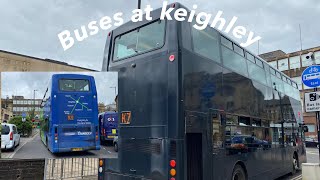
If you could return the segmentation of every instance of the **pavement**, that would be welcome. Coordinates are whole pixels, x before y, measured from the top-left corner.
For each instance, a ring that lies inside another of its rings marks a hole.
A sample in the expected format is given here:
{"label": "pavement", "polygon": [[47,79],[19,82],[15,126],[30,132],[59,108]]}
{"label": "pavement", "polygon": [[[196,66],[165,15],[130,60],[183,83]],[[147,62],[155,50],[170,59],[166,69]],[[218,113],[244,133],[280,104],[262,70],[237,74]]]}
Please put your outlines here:
{"label": "pavement", "polygon": [[1,156],[1,158],[8,158],[27,159],[48,158],[74,158],[79,157],[86,158],[84,157],[97,158],[116,158],[117,154],[114,150],[112,146],[108,146],[102,145],[100,150],[92,150],[84,152],[72,152],[64,153],[52,154],[46,147],[41,140],[39,133],[37,130],[33,137],[29,137],[27,138],[21,137],[20,144],[15,150],[14,152],[10,151],[2,151]]}

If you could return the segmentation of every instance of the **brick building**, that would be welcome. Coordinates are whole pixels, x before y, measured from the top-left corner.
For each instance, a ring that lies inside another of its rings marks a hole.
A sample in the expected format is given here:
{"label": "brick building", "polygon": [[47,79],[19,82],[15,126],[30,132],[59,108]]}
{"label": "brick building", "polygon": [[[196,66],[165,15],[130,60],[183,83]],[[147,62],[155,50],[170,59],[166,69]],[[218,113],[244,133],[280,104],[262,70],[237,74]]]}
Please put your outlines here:
{"label": "brick building", "polygon": [[[306,86],[302,83],[301,76],[302,72],[309,66],[313,64],[313,61],[310,59],[306,59],[306,57],[309,52],[313,52],[315,60],[315,64],[320,64],[320,46],[312,48],[294,52],[288,54],[280,50],[278,50],[259,55],[260,57],[264,59],[272,66],[283,72],[297,82],[299,87],[301,100],[304,105],[304,93],[307,92],[313,91],[313,88]],[[304,122],[309,128],[309,132],[305,136],[313,137],[317,137],[316,118],[315,113],[306,113],[303,104],[303,111]]]}
{"label": "brick building", "polygon": [[[87,71],[87,72],[95,70],[93,70],[81,67],[70,65],[64,62],[49,59],[45,59],[24,55],[6,51],[0,50],[0,73],[3,72],[51,72],[68,71],[72,72]],[[4,107],[1,107],[0,116],[0,122],[1,122],[3,118],[12,112],[13,114],[13,108],[11,112],[7,108],[1,109]],[[27,100],[21,102],[25,105],[29,105],[29,101]],[[1,73],[0,75],[0,98],[1,96]],[[7,114],[2,116],[2,112]],[[13,99],[11,99],[12,101],[12,105],[13,103]],[[0,99],[0,104],[2,105],[1,101]],[[23,103],[28,103],[26,104]]]}

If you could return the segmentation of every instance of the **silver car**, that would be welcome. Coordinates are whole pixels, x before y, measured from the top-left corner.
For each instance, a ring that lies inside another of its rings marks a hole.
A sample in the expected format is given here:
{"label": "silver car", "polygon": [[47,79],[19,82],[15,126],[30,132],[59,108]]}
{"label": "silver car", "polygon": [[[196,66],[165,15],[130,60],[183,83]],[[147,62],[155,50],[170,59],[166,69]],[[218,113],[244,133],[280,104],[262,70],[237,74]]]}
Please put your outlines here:
{"label": "silver car", "polygon": [[115,136],[113,142],[113,144],[115,152],[118,152],[118,147],[119,149],[118,144],[118,136]]}
{"label": "silver car", "polygon": [[6,150],[9,149],[14,151],[17,146],[19,146],[20,142],[20,133],[19,135],[17,129],[16,125],[13,124],[1,123],[1,149],[2,149]]}

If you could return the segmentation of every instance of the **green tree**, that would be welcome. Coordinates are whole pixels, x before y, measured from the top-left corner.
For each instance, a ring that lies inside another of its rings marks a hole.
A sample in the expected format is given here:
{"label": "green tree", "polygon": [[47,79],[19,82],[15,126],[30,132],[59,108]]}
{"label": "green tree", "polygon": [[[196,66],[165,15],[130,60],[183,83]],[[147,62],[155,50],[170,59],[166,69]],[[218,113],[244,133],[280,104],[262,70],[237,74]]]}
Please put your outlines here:
{"label": "green tree", "polygon": [[11,124],[15,124],[17,127],[18,132],[22,134],[22,135],[26,134],[31,135],[32,129],[32,122],[30,118],[31,117],[27,117],[25,122],[22,122],[22,117],[20,116],[16,117],[14,117],[9,120],[10,125]]}

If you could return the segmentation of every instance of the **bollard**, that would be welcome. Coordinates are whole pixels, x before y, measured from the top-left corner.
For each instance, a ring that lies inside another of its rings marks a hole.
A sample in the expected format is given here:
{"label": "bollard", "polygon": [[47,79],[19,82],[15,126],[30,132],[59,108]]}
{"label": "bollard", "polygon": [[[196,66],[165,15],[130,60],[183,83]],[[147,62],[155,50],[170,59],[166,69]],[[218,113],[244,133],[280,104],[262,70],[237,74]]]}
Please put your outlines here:
{"label": "bollard", "polygon": [[320,164],[316,163],[302,163],[302,179],[305,180],[319,180],[320,178]]}

